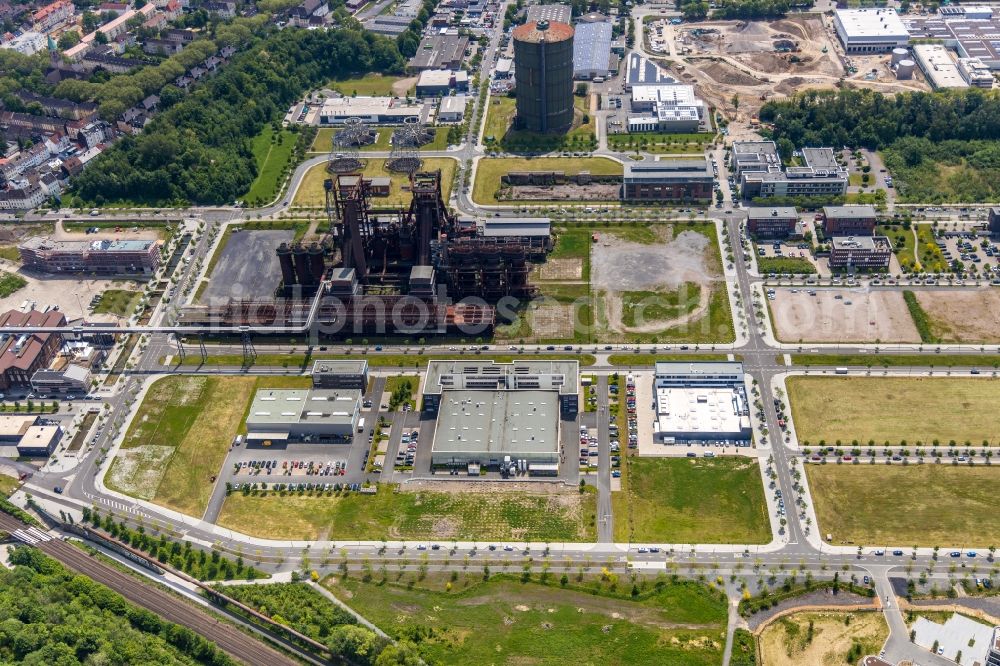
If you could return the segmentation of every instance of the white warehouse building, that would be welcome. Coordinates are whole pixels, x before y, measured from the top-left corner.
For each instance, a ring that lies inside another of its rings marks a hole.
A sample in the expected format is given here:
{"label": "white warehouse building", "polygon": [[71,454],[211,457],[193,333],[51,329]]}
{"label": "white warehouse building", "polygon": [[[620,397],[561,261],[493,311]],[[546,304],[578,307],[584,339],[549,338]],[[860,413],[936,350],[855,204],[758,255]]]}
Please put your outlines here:
{"label": "white warehouse building", "polygon": [[894,48],[907,46],[910,38],[908,30],[895,10],[883,8],[863,8],[859,9],[837,9],[834,18],[834,26],[847,54],[868,54],[888,52]]}
{"label": "white warehouse building", "polygon": [[748,445],[752,432],[742,362],[657,362],[655,366],[654,391],[655,411],[654,440],[664,444],[678,444],[694,442]]}

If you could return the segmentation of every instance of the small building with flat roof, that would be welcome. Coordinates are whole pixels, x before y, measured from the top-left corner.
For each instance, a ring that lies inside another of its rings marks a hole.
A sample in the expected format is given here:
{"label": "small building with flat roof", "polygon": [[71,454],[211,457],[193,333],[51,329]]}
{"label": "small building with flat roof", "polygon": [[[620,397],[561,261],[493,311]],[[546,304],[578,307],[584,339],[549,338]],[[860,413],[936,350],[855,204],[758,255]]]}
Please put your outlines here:
{"label": "small building with flat roof", "polygon": [[798,210],[794,207],[752,207],[748,208],[747,230],[758,239],[766,239],[786,238],[795,232],[798,222]]}
{"label": "small building with flat roof", "polygon": [[644,57],[637,52],[631,51],[627,57],[625,84],[627,91],[631,91],[634,86],[645,86],[677,83],[676,79],[669,75],[665,71],[652,61]]}
{"label": "small building with flat roof", "polygon": [[888,269],[893,254],[891,241],[886,236],[837,236],[830,240],[831,251],[829,263],[831,269],[838,270],[884,271]]}
{"label": "small building with flat roof", "polygon": [[438,412],[435,433],[432,445],[432,467],[462,468],[472,465],[496,469],[524,461],[530,474],[532,465],[547,474],[551,465],[559,465],[559,432],[560,410],[557,392],[549,390],[497,391],[483,390],[452,390],[444,393]]}
{"label": "small building with flat roof", "polygon": [[311,374],[314,389],[356,389],[365,392],[368,382],[368,360],[319,360],[314,363]]}
{"label": "small building with flat roof", "polygon": [[824,223],[824,234],[828,237],[836,236],[873,235],[878,216],[877,212],[872,205],[845,205],[843,206],[829,206],[823,207],[822,212]]}
{"label": "small building with flat roof", "polygon": [[361,391],[354,389],[264,389],[256,391],[246,422],[248,442],[265,443],[283,443],[295,441],[346,443],[351,441],[359,420]]}

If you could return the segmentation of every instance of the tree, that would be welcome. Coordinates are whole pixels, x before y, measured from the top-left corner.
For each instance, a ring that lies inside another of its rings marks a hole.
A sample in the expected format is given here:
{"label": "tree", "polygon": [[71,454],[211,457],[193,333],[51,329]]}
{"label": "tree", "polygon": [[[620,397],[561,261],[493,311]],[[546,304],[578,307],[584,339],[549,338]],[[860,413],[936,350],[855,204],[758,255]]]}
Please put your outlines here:
{"label": "tree", "polygon": [[386,647],[381,653],[375,661],[375,666],[422,666],[423,662],[414,644],[408,641],[400,641]]}
{"label": "tree", "polygon": [[336,654],[345,658],[348,662],[363,663],[369,663],[379,651],[382,643],[375,633],[365,627],[352,624],[346,624],[333,627],[326,641],[327,646]]}
{"label": "tree", "polygon": [[61,35],[57,43],[58,48],[62,50],[68,49],[76,45],[80,42],[80,36],[78,32],[74,31],[67,31]]}

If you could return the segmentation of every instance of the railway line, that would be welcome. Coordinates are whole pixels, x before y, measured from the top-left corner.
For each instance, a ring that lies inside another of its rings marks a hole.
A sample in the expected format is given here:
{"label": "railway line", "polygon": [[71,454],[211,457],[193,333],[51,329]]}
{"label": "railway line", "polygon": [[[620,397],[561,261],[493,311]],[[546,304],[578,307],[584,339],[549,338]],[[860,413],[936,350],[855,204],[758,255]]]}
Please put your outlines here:
{"label": "railway line", "polygon": [[[34,545],[43,552],[73,570],[85,575],[117,592],[129,601],[152,612],[169,621],[188,628],[202,636],[234,658],[246,664],[266,666],[297,666],[299,662],[253,638],[228,623],[222,622],[204,611],[167,593],[103,563],[59,539],[52,539]],[[12,517],[0,513],[0,529],[12,533],[18,529],[23,529],[25,525]]]}

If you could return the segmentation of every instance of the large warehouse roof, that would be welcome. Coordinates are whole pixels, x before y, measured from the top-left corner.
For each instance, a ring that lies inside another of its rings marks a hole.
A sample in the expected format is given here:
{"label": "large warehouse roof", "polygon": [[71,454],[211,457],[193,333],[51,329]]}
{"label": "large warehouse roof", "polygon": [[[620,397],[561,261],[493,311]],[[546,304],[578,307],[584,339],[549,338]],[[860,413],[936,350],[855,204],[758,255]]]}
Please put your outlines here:
{"label": "large warehouse roof", "polygon": [[627,65],[626,82],[628,86],[666,84],[676,83],[676,79],[670,76],[662,69],[653,62],[645,58],[635,51],[629,53]]}
{"label": "large warehouse roof", "polygon": [[530,5],[527,9],[526,23],[531,23],[543,20],[567,24],[571,23],[572,13],[570,5],[550,4]]}
{"label": "large warehouse roof", "polygon": [[534,389],[557,391],[561,394],[575,394],[578,390],[579,363],[575,360],[557,361],[527,360],[510,363],[498,363],[491,361],[430,360],[423,385],[423,394],[436,394],[446,390],[479,389],[520,391]]}
{"label": "large warehouse roof", "polygon": [[609,72],[610,64],[612,33],[612,27],[610,23],[602,22],[582,23],[577,24],[573,47],[574,76],[580,76],[585,77],[594,74],[601,75]]}
{"label": "large warehouse roof", "polygon": [[876,8],[862,8],[858,9],[836,9],[836,16],[840,22],[849,38],[868,38],[892,36],[907,36],[908,32],[902,20],[894,9]]}
{"label": "large warehouse roof", "polygon": [[256,393],[246,420],[248,428],[252,430],[255,426],[268,426],[278,424],[293,425],[303,423],[342,425],[352,424],[361,399],[361,391],[355,390],[261,389]]}
{"label": "large warehouse roof", "polygon": [[558,447],[558,430],[559,410],[557,394],[550,391],[528,391],[514,392],[492,391],[450,391],[445,394],[440,405],[432,449],[434,455],[478,453],[488,456],[499,457],[506,455],[531,454],[556,454]]}

